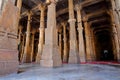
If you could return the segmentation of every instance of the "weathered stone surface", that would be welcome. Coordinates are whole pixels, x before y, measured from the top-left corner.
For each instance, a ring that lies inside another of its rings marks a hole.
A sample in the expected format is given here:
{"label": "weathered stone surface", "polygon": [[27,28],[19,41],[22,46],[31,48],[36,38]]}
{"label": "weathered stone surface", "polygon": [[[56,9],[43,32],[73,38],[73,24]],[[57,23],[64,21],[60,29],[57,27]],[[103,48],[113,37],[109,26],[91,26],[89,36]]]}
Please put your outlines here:
{"label": "weathered stone surface", "polygon": [[18,54],[17,56],[17,51],[4,49],[0,49],[0,75],[2,75],[12,73],[17,72],[18,66],[17,67],[18,64],[18,60],[17,62],[18,57],[17,59]]}
{"label": "weathered stone surface", "polygon": [[6,74],[8,73],[17,72],[18,66],[18,60],[17,45],[17,27],[18,21],[17,23],[18,19],[18,8],[14,6],[13,2],[11,1],[13,0],[8,0],[8,1],[4,7],[2,11],[2,13],[0,17],[0,75]]}
{"label": "weathered stone surface", "polygon": [[55,14],[56,8],[56,4],[54,3],[50,3],[52,4],[48,6],[48,17],[47,24],[47,28],[45,32],[46,36],[45,34],[45,44],[41,58],[40,64],[42,65],[40,66],[47,67],[57,67],[62,65],[61,61],[61,57],[59,52],[57,44],[57,42],[56,38],[57,40],[56,33],[57,35],[56,30],[56,12]]}

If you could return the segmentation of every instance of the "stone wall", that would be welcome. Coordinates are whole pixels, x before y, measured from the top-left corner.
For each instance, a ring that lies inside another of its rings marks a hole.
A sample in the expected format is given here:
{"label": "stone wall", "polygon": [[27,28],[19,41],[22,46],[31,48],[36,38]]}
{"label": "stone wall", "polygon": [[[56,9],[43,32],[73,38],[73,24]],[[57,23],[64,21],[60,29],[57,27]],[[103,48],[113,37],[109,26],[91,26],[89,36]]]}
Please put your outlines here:
{"label": "stone wall", "polygon": [[17,72],[18,66],[18,58],[17,43],[17,33],[18,17],[18,9],[15,5],[14,7],[14,4],[12,0],[6,0],[6,2],[2,10],[2,12],[0,18],[0,75],[6,74],[14,72]]}

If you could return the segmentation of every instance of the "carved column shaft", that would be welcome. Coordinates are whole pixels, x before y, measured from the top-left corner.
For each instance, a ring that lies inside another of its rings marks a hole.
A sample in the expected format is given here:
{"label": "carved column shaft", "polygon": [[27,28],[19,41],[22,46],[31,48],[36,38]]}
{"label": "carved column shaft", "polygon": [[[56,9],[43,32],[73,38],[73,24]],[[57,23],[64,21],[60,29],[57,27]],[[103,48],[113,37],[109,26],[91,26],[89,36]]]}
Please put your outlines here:
{"label": "carved column shaft", "polygon": [[79,6],[75,7],[77,8],[77,21],[78,25],[79,39],[79,50],[80,62],[82,63],[86,62],[85,53],[85,49],[83,35],[83,29],[82,25],[81,12]]}
{"label": "carved column shaft", "polygon": [[92,48],[93,52],[93,61],[95,61],[97,56],[96,54],[95,43],[95,37],[92,29],[91,31],[91,37],[92,35],[91,39],[92,37],[91,42],[92,46],[93,50]]}
{"label": "carved column shaft", "polygon": [[118,37],[119,39],[118,38],[119,42],[119,46],[120,44],[120,26],[119,28],[120,22],[119,17],[117,12],[116,11],[116,5],[114,0],[111,0],[112,6],[112,10],[114,18],[113,21],[116,21],[114,23],[116,24],[117,34],[118,32]]}
{"label": "carved column shaft", "polygon": [[94,48],[95,50],[94,45],[94,40],[93,36],[92,31],[90,28],[90,25],[89,27],[89,37],[90,43],[89,41],[90,45],[90,49],[91,59],[90,61],[95,61],[95,57]]}
{"label": "carved column shaft", "polygon": [[41,12],[40,16],[41,14],[40,18],[40,22],[39,35],[39,41],[38,48],[38,52],[36,60],[37,63],[40,63],[41,56],[43,51],[44,39],[45,27],[44,23],[45,25],[44,17],[45,13],[44,15],[45,9],[46,8],[42,6],[41,8]]}
{"label": "carved column shaft", "polygon": [[67,28],[66,24],[68,24],[64,22],[62,23],[63,29],[63,35],[64,39],[63,37],[64,41],[64,51],[63,58],[63,62],[67,62],[68,60],[68,52],[67,41],[67,37],[66,26]]}
{"label": "carved column shaft", "polygon": [[20,62],[22,62],[24,54],[24,49],[25,45],[24,47],[25,41],[25,35],[23,33],[22,44],[22,49],[20,57]]}
{"label": "carved column shaft", "polygon": [[31,19],[31,13],[28,13],[28,20],[27,27],[26,38],[25,49],[24,53],[24,57],[23,60],[24,58],[23,62],[31,62],[31,57],[30,48],[30,44],[29,46],[30,42],[30,35],[31,25],[30,27]]}
{"label": "carved column shaft", "polygon": [[60,52],[61,60],[63,60],[63,56],[62,43],[62,33],[60,31],[59,36],[59,48]]}
{"label": "carved column shaft", "polygon": [[114,1],[113,0],[111,1],[112,3],[112,10],[110,10],[110,13],[109,13],[111,17],[111,21],[113,30],[113,37],[115,41],[114,40],[115,44],[115,49],[116,47],[115,55],[115,59],[117,55],[117,60],[120,61],[120,26],[119,28],[120,22],[117,15],[115,11],[114,12],[115,6]]}
{"label": "carved column shaft", "polygon": [[120,52],[118,51],[120,51],[119,47],[120,49],[118,38],[117,31],[115,25],[113,25],[113,36],[115,41],[113,42],[115,42],[116,50],[115,56],[116,56],[118,61],[120,61]]}
{"label": "carved column shaft", "polygon": [[32,35],[32,41],[31,45],[32,43],[31,54],[31,61],[33,61],[34,49],[34,44],[35,36],[35,32],[33,30]]}
{"label": "carved column shaft", "polygon": [[19,33],[18,40],[18,44],[20,44],[21,40],[22,28],[22,26],[20,26],[19,29]]}
{"label": "carved column shaft", "polygon": [[77,43],[76,31],[75,27],[75,23],[76,21],[74,17],[74,9],[73,0],[68,0],[69,8],[69,17],[70,31],[70,48],[69,59],[69,63],[79,63],[78,56]]}
{"label": "carved column shaft", "polygon": [[19,16],[21,11],[22,5],[22,0],[17,0],[17,6],[19,9]]}
{"label": "carved column shaft", "polygon": [[18,37],[18,53],[19,51],[18,56],[20,62],[20,60],[22,49],[22,45],[21,41],[22,35],[22,26],[19,26],[19,30]]}
{"label": "carved column shaft", "polygon": [[41,58],[40,64],[42,65],[40,66],[47,67],[56,67],[61,66],[61,57],[59,53],[57,52],[59,52],[58,49],[57,41],[56,34],[57,36],[56,31],[56,2],[54,1],[53,0],[49,6],[48,4],[48,8],[47,17],[48,17],[47,20],[47,28],[45,32],[46,33],[45,38],[45,44]]}
{"label": "carved column shaft", "polygon": [[85,19],[84,24],[85,32],[86,44],[86,59],[87,61],[91,61],[92,60],[91,57],[91,51],[90,48],[91,50],[90,42],[91,44],[90,39],[90,35],[88,23]]}

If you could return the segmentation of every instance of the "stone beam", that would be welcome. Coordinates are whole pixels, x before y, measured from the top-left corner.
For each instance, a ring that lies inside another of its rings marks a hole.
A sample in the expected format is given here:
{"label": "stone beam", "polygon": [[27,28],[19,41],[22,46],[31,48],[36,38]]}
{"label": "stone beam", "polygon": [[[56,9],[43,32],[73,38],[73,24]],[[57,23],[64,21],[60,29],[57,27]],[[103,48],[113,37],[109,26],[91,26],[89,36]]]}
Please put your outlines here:
{"label": "stone beam", "polygon": [[[38,10],[42,10],[40,8],[41,5],[41,8],[43,4],[41,3],[40,2],[37,6],[33,7],[30,11],[31,11],[34,13],[34,11]],[[21,17],[27,16],[27,14],[29,11],[29,10],[26,11],[21,14]]]}
{"label": "stone beam", "polygon": [[108,19],[106,18],[102,18],[100,19],[96,19],[92,21],[89,21],[89,22],[92,26],[93,23],[97,23],[102,21],[106,21]]}
{"label": "stone beam", "polygon": [[104,11],[106,10],[100,10],[93,13],[90,13],[86,15],[88,18],[97,16],[108,12]]}
{"label": "stone beam", "polygon": [[30,0],[37,5],[40,3],[43,3],[39,0]]}
{"label": "stone beam", "polygon": [[98,32],[101,33],[101,31],[111,31],[110,30],[109,28],[105,28],[107,29],[102,30],[104,29],[99,29],[95,32],[93,33],[97,34]]}
{"label": "stone beam", "polygon": [[65,9],[60,10],[55,14],[57,14],[56,17],[57,17],[63,14],[68,12],[68,8],[63,8]]}
{"label": "stone beam", "polygon": [[80,4],[82,7],[86,7],[100,2],[105,1],[103,0],[86,0],[81,3]]}

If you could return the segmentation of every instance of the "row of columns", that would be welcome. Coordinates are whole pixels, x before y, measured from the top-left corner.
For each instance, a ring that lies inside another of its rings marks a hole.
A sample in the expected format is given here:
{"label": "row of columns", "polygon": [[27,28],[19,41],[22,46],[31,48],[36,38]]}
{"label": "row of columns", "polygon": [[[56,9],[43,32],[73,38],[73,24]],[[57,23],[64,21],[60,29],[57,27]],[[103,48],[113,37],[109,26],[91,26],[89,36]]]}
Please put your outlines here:
{"label": "row of columns", "polygon": [[[68,0],[69,6],[69,21],[68,19],[70,30],[70,49],[68,49],[67,39],[67,35],[66,28],[67,27],[65,22],[61,24],[63,28],[63,35],[64,42],[63,61],[66,62],[67,62],[67,59],[69,63],[77,63],[82,62],[91,61],[95,60],[95,43],[92,42],[94,42],[93,35],[92,31],[90,31],[90,27],[86,18],[83,20],[84,26],[84,30],[83,27],[81,14],[81,10],[79,6],[76,7],[77,13],[77,23],[79,35],[79,51],[77,48],[77,41],[76,28],[75,24],[76,20],[74,16],[74,11],[73,0]],[[40,7],[40,12],[41,10],[40,17],[40,21],[39,36],[38,53],[36,58],[36,62],[41,64],[41,66],[50,67],[62,66],[61,65],[61,54],[57,54],[60,52],[62,53],[62,43],[61,45],[62,39],[61,41],[62,37],[61,33],[60,35],[59,33],[59,43],[60,51],[57,49],[59,49],[57,43],[57,37],[56,20],[56,1],[52,0],[50,5],[48,5],[47,20],[47,27],[45,31],[45,24],[44,15],[45,7],[43,6]],[[31,26],[30,25],[31,17],[31,13],[29,13],[28,16],[27,30],[26,39],[24,55],[23,62],[31,62],[31,55],[33,55],[29,52],[30,40],[30,30]],[[114,16],[118,16],[116,21],[119,20],[119,15],[119,11],[116,12],[113,8],[114,11],[113,12]],[[116,24],[116,26],[117,30],[120,30],[119,27],[119,23],[120,21],[118,21]],[[85,31],[85,43],[84,40],[83,35],[83,31]],[[45,46],[44,43],[44,33],[45,35]],[[32,49],[33,49],[34,45],[34,43],[32,46]],[[118,35],[119,35],[119,31],[117,31]],[[35,51],[32,50],[32,53]],[[68,56],[68,52],[69,54],[69,59]],[[115,1],[114,4],[115,6]],[[119,38],[119,36],[117,37]],[[31,42],[33,43],[35,42]],[[117,49],[119,49],[118,47]],[[113,3],[113,0],[112,1]],[[34,37],[33,38],[34,40]],[[120,41],[119,42],[120,44]]]}

